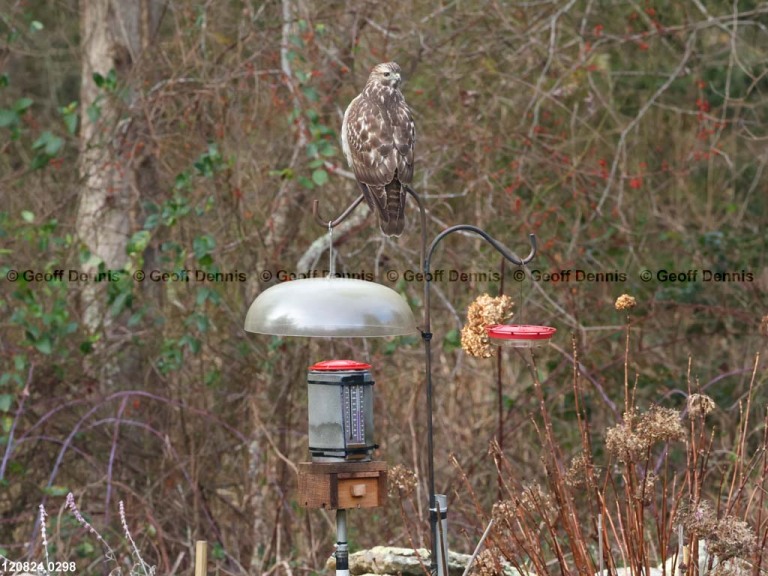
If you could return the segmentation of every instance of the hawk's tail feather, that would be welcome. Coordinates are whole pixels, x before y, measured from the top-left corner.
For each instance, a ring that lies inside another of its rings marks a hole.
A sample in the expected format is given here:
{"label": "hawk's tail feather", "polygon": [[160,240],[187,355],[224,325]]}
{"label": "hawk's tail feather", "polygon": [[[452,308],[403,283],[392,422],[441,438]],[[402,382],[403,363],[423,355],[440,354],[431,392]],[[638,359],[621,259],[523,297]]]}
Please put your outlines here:
{"label": "hawk's tail feather", "polygon": [[382,232],[388,236],[398,236],[404,231],[405,221],[404,213],[406,192],[397,179],[385,186],[361,185],[365,198],[371,209],[376,215]]}
{"label": "hawk's tail feather", "polygon": [[400,182],[395,178],[392,182],[385,186],[386,202],[386,207],[385,212],[387,216],[386,224],[381,216],[379,222],[383,233],[389,236],[398,236],[403,232],[405,224],[404,212],[406,199],[406,191]]}

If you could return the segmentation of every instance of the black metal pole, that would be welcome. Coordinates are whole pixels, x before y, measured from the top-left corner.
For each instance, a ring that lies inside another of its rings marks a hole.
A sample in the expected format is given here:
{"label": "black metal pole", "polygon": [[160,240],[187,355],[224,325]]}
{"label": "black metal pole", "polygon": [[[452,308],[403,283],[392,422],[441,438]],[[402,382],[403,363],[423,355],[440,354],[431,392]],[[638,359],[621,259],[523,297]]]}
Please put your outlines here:
{"label": "black metal pole", "polygon": [[435,574],[437,570],[438,546],[438,532],[437,525],[439,521],[436,503],[436,496],[434,472],[433,415],[433,397],[431,343],[432,338],[430,310],[431,306],[431,259],[435,249],[442,239],[451,234],[460,231],[471,232],[478,235],[486,241],[506,259],[516,265],[524,265],[531,261],[535,256],[537,249],[536,239],[534,233],[529,235],[531,251],[524,259],[520,259],[499,242],[483,230],[473,225],[461,224],[447,228],[436,236],[423,258],[424,286],[424,327],[422,333],[425,349],[426,388],[428,425],[428,440],[427,444],[428,454],[429,507],[430,527],[432,541],[430,571]]}
{"label": "black metal pole", "polygon": [[[425,350],[426,391],[427,405],[427,435],[429,500],[429,515],[431,539],[431,548],[430,569],[431,573],[436,573],[437,567],[438,541],[437,526],[438,518],[436,506],[436,500],[434,470],[433,422],[433,403],[431,367],[431,332],[426,330],[422,334]],[[429,292],[429,284],[427,280],[425,292]]]}

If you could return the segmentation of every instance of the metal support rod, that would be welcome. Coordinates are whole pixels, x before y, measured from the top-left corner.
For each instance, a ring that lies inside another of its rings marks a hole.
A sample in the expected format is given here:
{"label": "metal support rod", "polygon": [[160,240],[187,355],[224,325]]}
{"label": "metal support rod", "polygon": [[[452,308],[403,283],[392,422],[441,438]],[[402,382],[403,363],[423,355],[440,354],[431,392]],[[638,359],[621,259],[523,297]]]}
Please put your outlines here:
{"label": "metal support rod", "polygon": [[325,228],[334,228],[346,219],[357,207],[364,199],[362,193],[358,198],[351,203],[338,217],[332,220],[324,219],[319,213],[319,202],[316,198],[313,202],[313,207],[312,212],[315,219],[319,224]]}
{"label": "metal support rod", "polygon": [[426,255],[427,238],[426,210],[420,198],[410,186],[405,186],[407,191],[415,201],[418,206],[420,218],[421,250],[420,248],[420,261],[423,267]]}
{"label": "metal support rod", "polygon": [[336,560],[336,576],[349,576],[348,549],[346,518],[346,509],[337,509],[336,514],[337,542],[335,554]]}
{"label": "metal support rod", "polygon": [[437,576],[448,576],[448,526],[447,515],[448,511],[447,502],[447,495],[441,494],[435,494],[435,500],[436,506],[435,513],[437,517],[436,525],[437,529],[438,552],[436,556],[437,558]]}
{"label": "metal support rod", "polygon": [[[407,185],[406,192],[411,195],[417,203],[420,215],[421,233],[421,258],[424,275],[424,318],[421,332],[424,343],[428,434],[427,440],[430,529],[432,541],[430,570],[433,574],[437,571],[439,549],[438,545],[440,541],[437,523],[438,519],[435,490],[433,427],[433,402],[431,334],[431,259],[438,244],[447,236],[455,232],[470,232],[479,236],[488,243],[508,261],[519,266],[527,264],[535,257],[537,250],[536,238],[534,234],[529,234],[530,252],[526,257],[521,259],[481,228],[466,224],[455,225],[444,230],[437,235],[427,250],[426,233],[426,211],[420,197]],[[335,219],[330,221],[321,217],[318,211],[318,200],[313,201],[313,214],[318,223],[325,228],[333,228],[346,219],[363,200],[362,194]]]}
{"label": "metal support rod", "polygon": [[[504,486],[502,474],[501,457],[504,450],[504,425],[505,421],[504,412],[503,389],[503,347],[498,346],[496,352],[496,376],[497,398],[497,440],[499,448],[498,454],[494,456],[495,462],[497,469],[497,501],[503,500],[503,492]],[[504,296],[504,283],[506,259],[502,257],[500,267],[499,297]]]}
{"label": "metal support rod", "polygon": [[[428,428],[427,435],[428,465],[429,505],[429,515],[431,544],[430,573],[435,574],[437,570],[437,558],[438,544],[437,519],[434,467],[433,422],[433,403],[432,380],[431,376],[432,370],[431,340],[432,335],[427,328],[422,331],[425,353],[425,363],[427,410],[427,424]],[[425,302],[428,303],[429,293],[429,283],[425,281]],[[425,325],[429,323],[429,313],[425,311]],[[425,309],[429,306],[425,305]]]}

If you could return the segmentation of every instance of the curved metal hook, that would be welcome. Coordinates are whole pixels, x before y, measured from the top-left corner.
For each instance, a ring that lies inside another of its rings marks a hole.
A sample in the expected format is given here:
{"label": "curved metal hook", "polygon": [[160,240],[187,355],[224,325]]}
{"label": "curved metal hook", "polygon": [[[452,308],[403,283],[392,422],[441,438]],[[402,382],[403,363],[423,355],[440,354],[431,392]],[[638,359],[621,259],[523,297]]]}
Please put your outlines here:
{"label": "curved metal hook", "polygon": [[424,261],[424,270],[427,274],[430,270],[430,263],[432,255],[436,247],[442,239],[453,232],[464,231],[475,233],[484,239],[508,261],[519,266],[527,264],[534,258],[537,251],[537,244],[535,234],[529,234],[529,242],[532,249],[525,258],[521,259],[512,253],[502,244],[479,227],[473,225],[461,224],[447,228],[435,237],[430,246]]}
{"label": "curved metal hook", "polygon": [[318,224],[325,228],[333,228],[337,226],[347,218],[365,198],[362,194],[354,201],[334,220],[330,220],[322,217],[319,213],[319,200],[315,199],[313,202],[312,212],[315,219]]}
{"label": "curved metal hook", "polygon": [[531,247],[531,250],[527,256],[522,260],[521,265],[525,265],[532,261],[535,256],[537,252],[537,242],[535,234],[531,233],[529,235],[529,243]]}

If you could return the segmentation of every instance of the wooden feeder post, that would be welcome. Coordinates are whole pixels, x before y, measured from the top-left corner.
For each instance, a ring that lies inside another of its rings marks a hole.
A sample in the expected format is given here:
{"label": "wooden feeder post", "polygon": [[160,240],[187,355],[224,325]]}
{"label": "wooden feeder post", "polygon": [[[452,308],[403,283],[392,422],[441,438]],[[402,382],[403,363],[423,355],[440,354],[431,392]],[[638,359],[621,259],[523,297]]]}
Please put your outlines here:
{"label": "wooden feeder post", "polygon": [[331,510],[380,507],[385,503],[387,488],[387,464],[382,461],[373,461],[369,462],[340,462],[328,463],[304,462],[299,464],[298,488],[300,505],[306,508]]}
{"label": "wooden feeder post", "polygon": [[336,552],[336,576],[349,576],[346,513],[347,509],[379,507],[383,505],[387,495],[387,464],[381,461],[370,462],[332,462],[328,463],[306,462],[299,464],[299,503],[302,507],[321,509],[336,510],[337,537]]}

